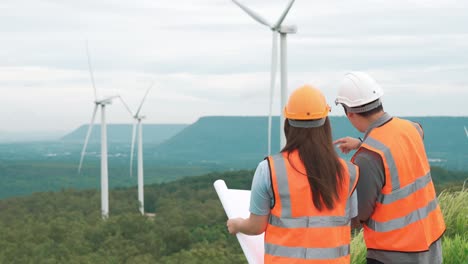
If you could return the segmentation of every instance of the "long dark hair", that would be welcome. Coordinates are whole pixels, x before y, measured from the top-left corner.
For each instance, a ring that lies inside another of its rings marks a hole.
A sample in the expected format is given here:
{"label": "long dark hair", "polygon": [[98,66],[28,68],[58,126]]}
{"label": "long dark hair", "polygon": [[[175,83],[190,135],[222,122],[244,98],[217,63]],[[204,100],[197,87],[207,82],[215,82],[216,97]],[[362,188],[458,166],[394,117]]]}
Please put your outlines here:
{"label": "long dark hair", "polygon": [[[342,185],[343,178],[343,169],[338,156],[333,146],[330,122],[328,116],[323,126],[314,128],[298,128],[289,125],[288,119],[285,120],[284,129],[287,141],[286,145],[281,152],[288,153],[288,161],[290,152],[298,150],[299,156],[304,165],[306,172],[312,195],[313,202],[316,208],[320,211],[325,207],[329,209],[333,209],[335,205],[335,201],[339,198],[339,191]],[[294,163],[290,163],[294,168]]]}

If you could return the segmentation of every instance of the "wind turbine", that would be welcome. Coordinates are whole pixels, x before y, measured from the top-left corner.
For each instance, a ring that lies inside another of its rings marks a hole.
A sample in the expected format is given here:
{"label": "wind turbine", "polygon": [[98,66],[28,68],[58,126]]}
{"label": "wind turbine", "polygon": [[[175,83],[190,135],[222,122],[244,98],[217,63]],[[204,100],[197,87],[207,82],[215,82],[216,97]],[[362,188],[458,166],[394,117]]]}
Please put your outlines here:
{"label": "wind turbine", "polygon": [[144,215],[144,190],[143,155],[143,144],[142,129],[142,125],[141,121],[146,117],[141,115],[140,116],[140,111],[147,96],[153,85],[153,82],[147,90],[135,114],[133,114],[128,106],[120,96],[123,103],[131,115],[135,120],[132,131],[132,139],[130,161],[130,175],[132,178],[133,170],[133,158],[135,142],[136,133],[138,128],[138,154],[137,159],[138,165],[137,169],[138,181],[138,193],[139,209],[142,215]]}
{"label": "wind turbine", "polygon": [[88,65],[93,88],[94,92],[95,104],[91,120],[90,125],[89,125],[81,155],[80,161],[78,169],[78,173],[80,173],[82,167],[84,156],[86,152],[87,145],[93,128],[96,115],[97,111],[100,106],[101,110],[101,215],[103,219],[107,219],[109,214],[109,206],[108,183],[108,167],[107,144],[107,138],[106,119],[105,110],[107,105],[111,104],[113,99],[114,99],[120,96],[115,96],[105,97],[99,100],[97,96],[97,91],[95,85],[94,77],[89,52],[88,44],[86,41],[86,49],[88,61]]}
{"label": "wind turbine", "polygon": [[277,66],[277,57],[278,53],[277,48],[277,35],[280,34],[280,50],[281,84],[281,96],[280,117],[281,115],[280,124],[280,148],[285,147],[284,123],[284,116],[282,113],[287,101],[287,34],[293,34],[297,32],[297,26],[287,26],[282,24],[293,4],[296,0],[290,0],[288,4],[277,21],[277,22],[273,24],[268,21],[252,10],[242,4],[236,0],[231,0],[256,21],[270,28],[272,32],[272,54],[270,84],[270,101],[269,108],[268,131],[268,155],[271,155],[271,142],[272,110],[273,94],[275,86]]}

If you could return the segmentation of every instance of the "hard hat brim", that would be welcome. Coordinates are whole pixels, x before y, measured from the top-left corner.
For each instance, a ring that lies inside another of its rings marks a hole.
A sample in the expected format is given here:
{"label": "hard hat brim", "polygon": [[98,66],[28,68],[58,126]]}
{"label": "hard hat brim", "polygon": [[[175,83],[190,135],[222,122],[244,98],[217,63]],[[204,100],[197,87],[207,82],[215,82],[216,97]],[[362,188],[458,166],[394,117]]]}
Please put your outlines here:
{"label": "hard hat brim", "polygon": [[347,112],[354,113],[362,113],[367,112],[376,108],[383,104],[382,103],[380,99],[378,99],[376,100],[363,106],[351,107],[347,106],[347,105],[342,103],[342,104],[346,109]]}
{"label": "hard hat brim", "polygon": [[288,123],[293,127],[302,128],[314,128],[323,126],[326,120],[326,117],[324,118],[319,119],[315,120],[300,120],[288,119]]}

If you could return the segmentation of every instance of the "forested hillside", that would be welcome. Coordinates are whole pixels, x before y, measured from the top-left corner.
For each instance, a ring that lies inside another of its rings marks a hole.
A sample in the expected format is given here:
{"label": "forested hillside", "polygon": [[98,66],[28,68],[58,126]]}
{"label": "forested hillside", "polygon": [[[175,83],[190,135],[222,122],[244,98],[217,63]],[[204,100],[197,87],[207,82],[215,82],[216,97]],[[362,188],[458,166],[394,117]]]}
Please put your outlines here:
{"label": "forested hillside", "polygon": [[[145,191],[145,210],[156,214],[154,218],[142,216],[138,213],[136,188],[116,189],[110,191],[110,218],[104,222],[100,216],[100,193],[94,190],[79,191],[73,190],[63,190],[59,192],[38,193],[25,197],[0,200],[0,263],[168,263],[247,263],[235,237],[228,234],[225,225],[226,217],[212,185],[215,180],[224,179],[229,188],[249,189],[254,171],[236,171],[186,178],[168,183],[146,186]],[[445,263],[460,263],[468,257],[468,235],[466,230],[468,209],[468,192],[444,193],[440,199],[448,227],[443,243]],[[364,263],[362,237],[358,236],[353,240],[352,249],[354,263]],[[457,181],[456,188],[461,189],[462,184]]]}
{"label": "forested hillside", "polygon": [[226,232],[224,212],[211,184],[217,179],[223,178],[231,188],[249,188],[252,171],[239,171],[225,174],[211,174],[199,177],[188,178],[174,182],[150,186],[145,188],[147,211],[156,213],[155,218],[149,218],[138,213],[136,188],[112,190],[110,194],[110,218],[103,222],[100,217],[100,194],[96,191],[82,191],[66,190],[59,192],[36,193],[28,197],[0,200],[0,263],[246,263],[235,238]]}

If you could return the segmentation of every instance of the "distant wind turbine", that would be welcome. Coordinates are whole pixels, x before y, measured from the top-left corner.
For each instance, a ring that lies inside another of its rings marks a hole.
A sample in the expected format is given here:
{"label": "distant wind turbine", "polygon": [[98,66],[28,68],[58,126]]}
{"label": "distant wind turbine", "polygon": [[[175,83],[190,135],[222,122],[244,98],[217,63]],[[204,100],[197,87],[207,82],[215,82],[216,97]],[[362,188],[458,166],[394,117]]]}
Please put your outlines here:
{"label": "distant wind turbine", "polygon": [[285,147],[284,123],[284,119],[283,110],[286,104],[287,100],[287,34],[293,34],[297,32],[297,26],[283,26],[282,24],[293,4],[296,0],[290,0],[287,6],[275,24],[271,23],[252,10],[242,4],[236,0],[231,0],[256,21],[268,27],[272,30],[272,52],[270,84],[270,97],[269,108],[268,131],[268,155],[271,155],[271,136],[273,95],[275,86],[277,66],[278,65],[277,58],[278,54],[277,47],[277,34],[280,33],[280,48],[281,82],[281,96],[280,117],[281,115],[280,124],[280,148]]}
{"label": "distant wind turbine", "polygon": [[82,168],[83,160],[85,155],[88,142],[93,128],[96,115],[99,106],[101,109],[101,214],[103,219],[107,219],[109,215],[109,206],[108,183],[108,166],[107,143],[107,138],[106,119],[105,110],[107,105],[111,104],[113,99],[114,99],[120,96],[115,96],[105,97],[98,100],[97,94],[91,62],[91,59],[89,53],[88,43],[86,41],[86,49],[88,61],[88,65],[92,84],[94,91],[95,104],[91,120],[90,125],[89,125],[81,155],[80,161],[78,169],[78,173],[80,173]]}
{"label": "distant wind turbine", "polygon": [[138,128],[138,154],[137,159],[138,165],[137,169],[138,181],[138,193],[139,209],[142,215],[144,215],[144,184],[143,161],[143,146],[142,125],[141,121],[146,117],[141,115],[140,116],[140,111],[147,96],[153,85],[153,82],[147,90],[135,114],[132,114],[131,110],[121,97],[123,103],[135,121],[133,125],[132,134],[132,139],[130,161],[130,175],[132,178],[133,170],[133,160],[136,131]]}

